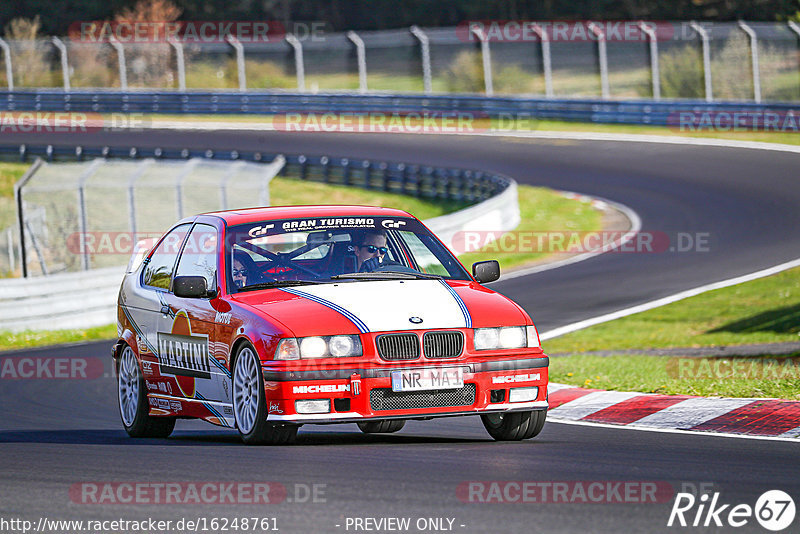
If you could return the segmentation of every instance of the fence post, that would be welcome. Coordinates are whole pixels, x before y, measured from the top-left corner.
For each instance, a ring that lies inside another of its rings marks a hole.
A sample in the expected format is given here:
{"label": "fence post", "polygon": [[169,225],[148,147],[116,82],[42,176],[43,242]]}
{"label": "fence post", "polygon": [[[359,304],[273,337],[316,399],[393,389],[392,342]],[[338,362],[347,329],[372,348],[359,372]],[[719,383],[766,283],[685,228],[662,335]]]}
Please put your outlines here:
{"label": "fence post", "polygon": [[485,92],[486,96],[493,96],[493,83],[491,65],[491,57],[488,39],[480,27],[476,25],[470,28],[470,32],[478,38],[481,44],[481,52],[485,86]]}
{"label": "fence post", "polygon": [[740,28],[748,35],[750,43],[751,59],[753,86],[754,100],[757,104],[761,102],[761,89],[758,48],[757,35],[753,29],[743,21],[738,22]]}
{"label": "fence post", "polygon": [[430,58],[430,49],[429,40],[426,34],[417,26],[412,26],[410,29],[411,34],[418,39],[420,43],[421,56],[423,75],[423,79],[424,93],[429,94],[432,92],[432,80]]}
{"label": "fence post", "polygon": [[13,74],[12,61],[10,50],[10,48],[6,41],[0,38],[0,47],[3,51],[5,64],[6,73],[8,89],[10,91],[14,90]]}
{"label": "fence post", "polygon": [[347,38],[354,44],[356,48],[358,68],[359,78],[359,92],[363,93],[367,92],[367,74],[366,67],[365,46],[363,40],[353,31],[349,31],[347,34]]}
{"label": "fence post", "polygon": [[533,24],[532,28],[535,34],[536,33],[540,40],[541,48],[545,87],[545,94],[547,98],[551,98],[554,96],[552,83],[552,71],[551,62],[550,43],[549,36],[546,31],[539,24]]}
{"label": "fence post", "polygon": [[601,94],[603,99],[609,99],[610,97],[608,74],[607,52],[605,34],[599,26],[598,26],[593,22],[587,25],[591,32],[597,37],[598,55],[599,70],[601,82]]}
{"label": "fence post", "polygon": [[701,26],[694,21],[690,21],[690,27],[701,37],[703,61],[705,92],[705,97],[706,101],[711,102],[713,101],[713,91],[711,67],[709,37],[707,31]]}
{"label": "fence post", "polygon": [[52,37],[51,40],[55,47],[59,50],[63,81],[64,91],[70,91],[70,84],[69,67],[67,49],[64,43],[57,37]]}
{"label": "fence post", "polygon": [[88,220],[86,210],[85,187],[86,182],[95,172],[98,166],[106,160],[100,158],[96,158],[78,179],[78,209],[80,229],[80,241],[81,261],[83,270],[90,270],[90,258],[85,246],[88,230]]}
{"label": "fence post", "polygon": [[306,91],[305,84],[304,61],[302,43],[292,34],[287,34],[285,38],[287,42],[293,49],[294,53],[297,83],[297,87],[299,91],[304,92]]}
{"label": "fence post", "polygon": [[240,41],[234,35],[227,35],[226,40],[234,49],[236,53],[237,69],[238,76],[239,90],[243,92],[247,90],[246,81],[245,63],[244,54],[244,48]]}
{"label": "fence post", "polygon": [[176,58],[179,86],[179,90],[185,92],[186,90],[185,70],[184,53],[182,43],[174,39],[169,39],[168,42],[176,50]]}
{"label": "fence post", "polygon": [[640,21],[638,25],[642,32],[647,35],[649,42],[649,49],[653,98],[656,100],[661,100],[659,60],[658,53],[657,36],[655,30],[651,27],[647,25],[644,21]]}
{"label": "fence post", "polygon": [[124,47],[120,41],[115,37],[112,34],[109,39],[109,42],[116,52],[117,52],[120,82],[120,89],[124,91],[128,89],[127,82],[126,60],[125,56]]}

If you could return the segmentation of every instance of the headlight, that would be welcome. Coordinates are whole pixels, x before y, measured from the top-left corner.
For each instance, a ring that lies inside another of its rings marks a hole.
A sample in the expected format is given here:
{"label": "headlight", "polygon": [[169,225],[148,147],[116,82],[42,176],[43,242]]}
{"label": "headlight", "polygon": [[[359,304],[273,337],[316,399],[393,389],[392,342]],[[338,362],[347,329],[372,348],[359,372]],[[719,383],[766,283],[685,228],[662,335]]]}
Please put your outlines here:
{"label": "headlight", "polygon": [[474,329],[474,344],[475,350],[487,350],[506,349],[523,348],[528,344],[526,332],[526,327],[519,326],[517,327],[482,328]]}
{"label": "headlight", "polygon": [[314,336],[302,338],[283,338],[276,349],[275,360],[281,360],[314,359],[330,357],[350,357],[363,355],[359,335],[338,335],[336,336]]}
{"label": "headlight", "polygon": [[531,325],[526,327],[527,339],[527,346],[530,347],[537,348],[541,347],[538,333],[535,326]]}

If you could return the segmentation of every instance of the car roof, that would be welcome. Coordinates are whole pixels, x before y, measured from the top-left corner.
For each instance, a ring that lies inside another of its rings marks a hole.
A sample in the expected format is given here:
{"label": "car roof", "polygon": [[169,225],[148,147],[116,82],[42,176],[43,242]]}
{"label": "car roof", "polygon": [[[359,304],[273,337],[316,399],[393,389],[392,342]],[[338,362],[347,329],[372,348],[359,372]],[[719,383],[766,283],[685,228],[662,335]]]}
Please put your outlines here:
{"label": "car roof", "polygon": [[370,206],[346,205],[306,205],[302,206],[281,206],[261,207],[213,212],[202,214],[208,216],[215,216],[221,218],[229,225],[234,225],[273,219],[281,219],[315,217],[332,217],[353,216],[357,217],[370,216],[408,217],[412,215],[402,210]]}

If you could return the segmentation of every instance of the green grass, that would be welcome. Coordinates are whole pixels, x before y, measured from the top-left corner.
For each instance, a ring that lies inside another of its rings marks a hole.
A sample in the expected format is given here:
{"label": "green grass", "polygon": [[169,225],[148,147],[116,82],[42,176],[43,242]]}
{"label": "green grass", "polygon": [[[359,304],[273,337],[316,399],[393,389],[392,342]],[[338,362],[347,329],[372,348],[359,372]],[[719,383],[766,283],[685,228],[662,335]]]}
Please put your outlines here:
{"label": "green grass", "polygon": [[545,350],[552,353],[604,350],[680,347],[709,347],[723,345],[800,341],[800,268],[795,268],[778,274],[738,285],[712,291],[648,311],[598,325],[549,340],[544,343]]}
{"label": "green grass", "polygon": [[[708,396],[800,398],[800,372],[788,375],[737,373],[738,378],[725,373],[675,374],[675,358],[659,356],[629,355],[602,356],[580,353],[584,351],[684,347],[707,347],[762,343],[800,341],[800,267],[765,278],[713,291],[648,311],[592,327],[546,341],[543,345],[548,353],[569,352],[570,356],[556,357],[551,360],[550,377],[552,381],[590,388]],[[770,355],[759,358],[734,358],[748,368],[752,363],[774,358]]]}
{"label": "green grass", "polygon": [[[720,359],[723,372],[704,374],[710,378],[694,378],[691,373],[682,373],[676,370],[680,364],[675,358],[656,356],[645,356],[617,355],[612,356],[574,355],[572,356],[551,358],[549,378],[552,382],[568,384],[589,388],[608,390],[629,391],[675,395],[774,398],[800,400],[800,373],[797,361],[777,357]],[[753,369],[755,363],[754,372],[737,378],[726,371],[734,363],[746,369]],[[764,358],[769,358],[771,366],[763,366]],[[693,369],[698,369],[702,362],[693,362]],[[705,360],[710,364],[713,370],[714,360]]]}
{"label": "green grass", "polygon": [[427,219],[462,209],[468,205],[464,202],[432,200],[394,193],[368,190],[348,186],[334,185],[288,178],[277,177],[270,182],[270,200],[272,205],[277,205],[332,204],[337,205],[349,204],[388,207],[404,210],[421,219]]}
{"label": "green grass", "polygon": [[14,223],[16,218],[16,208],[14,202],[14,185],[22,176],[30,165],[26,163],[20,163],[0,162],[0,229],[8,227]]}
{"label": "green grass", "polygon": [[0,332],[0,351],[62,344],[114,339],[116,335],[116,324],[78,330],[36,331],[26,331],[13,333],[7,332]]}

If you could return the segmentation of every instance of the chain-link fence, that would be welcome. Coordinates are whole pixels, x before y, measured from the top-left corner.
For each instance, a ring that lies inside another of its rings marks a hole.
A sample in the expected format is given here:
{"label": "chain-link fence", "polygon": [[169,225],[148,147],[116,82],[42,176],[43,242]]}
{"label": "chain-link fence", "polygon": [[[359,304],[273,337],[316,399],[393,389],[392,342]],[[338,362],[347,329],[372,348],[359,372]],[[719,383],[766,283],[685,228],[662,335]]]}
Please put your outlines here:
{"label": "chain-link fence", "polygon": [[7,69],[0,69],[0,84],[20,88],[51,87],[157,89],[297,89],[310,92],[347,91],[459,93],[485,93],[563,97],[652,98],[706,98],[710,100],[800,100],[800,26],[794,23],[744,23],[632,22],[516,23],[508,21],[446,28],[409,29],[341,34],[321,34],[299,39],[289,35],[280,40],[242,42],[242,54],[237,54],[235,44],[220,38],[212,42],[89,42],[52,39],[1,42]]}
{"label": "chain-link fence", "polygon": [[[269,165],[242,161],[226,162],[195,158],[185,161],[129,160],[98,159],[73,163],[39,163],[18,186],[18,196],[22,209],[17,218],[21,223],[0,233],[0,271],[11,272],[23,264],[28,275],[43,275],[125,265],[138,240],[159,236],[177,220],[194,214],[225,209],[243,208],[269,205],[269,182],[283,167],[285,161],[279,157]],[[24,228],[24,236],[20,245],[19,228]]]}

